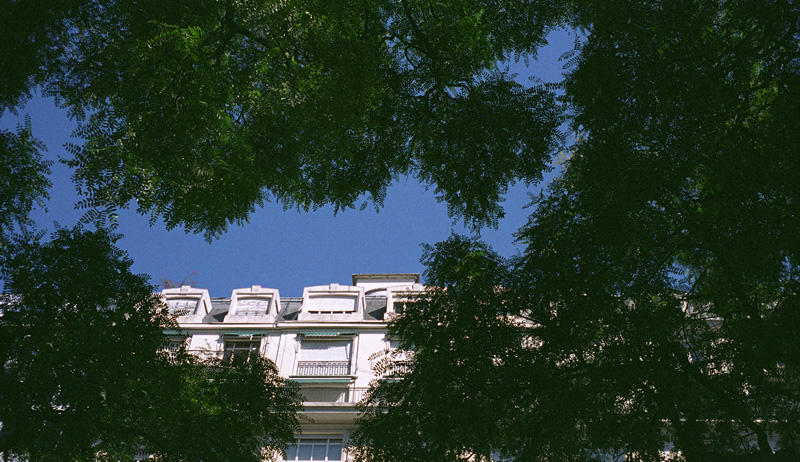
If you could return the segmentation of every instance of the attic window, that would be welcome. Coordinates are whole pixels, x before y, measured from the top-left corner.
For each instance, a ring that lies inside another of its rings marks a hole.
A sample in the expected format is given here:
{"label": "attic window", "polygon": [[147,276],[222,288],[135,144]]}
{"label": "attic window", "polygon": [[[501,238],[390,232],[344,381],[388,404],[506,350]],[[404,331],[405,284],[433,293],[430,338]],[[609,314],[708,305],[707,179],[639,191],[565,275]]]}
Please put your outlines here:
{"label": "attic window", "polygon": [[328,294],[324,295],[313,295],[309,297],[309,305],[307,310],[309,313],[322,314],[352,313],[357,311],[357,306],[358,298],[357,294],[349,294],[331,295]]}
{"label": "attic window", "polygon": [[237,316],[262,316],[267,314],[270,306],[271,298],[267,297],[248,297],[246,298],[238,298],[235,314]]}
{"label": "attic window", "polygon": [[395,299],[393,302],[394,312],[398,314],[402,314],[408,311],[413,305],[414,301],[406,299]]}
{"label": "attic window", "polygon": [[181,299],[172,299],[168,301],[168,307],[170,315],[180,316],[191,315],[195,313],[199,300],[200,299],[194,298],[183,298]]}

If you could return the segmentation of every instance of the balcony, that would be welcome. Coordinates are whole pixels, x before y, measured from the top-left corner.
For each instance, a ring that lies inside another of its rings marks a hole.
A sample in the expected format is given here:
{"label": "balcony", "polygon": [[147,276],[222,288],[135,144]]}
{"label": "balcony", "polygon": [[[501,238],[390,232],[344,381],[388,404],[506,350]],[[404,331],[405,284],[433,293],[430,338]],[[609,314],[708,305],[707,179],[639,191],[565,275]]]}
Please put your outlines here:
{"label": "balcony", "polygon": [[296,375],[299,376],[346,376],[350,374],[350,361],[298,361]]}
{"label": "balcony", "polygon": [[369,387],[350,387],[346,388],[330,387],[308,387],[302,386],[300,392],[306,403],[344,404],[355,404],[362,400],[366,393]]}

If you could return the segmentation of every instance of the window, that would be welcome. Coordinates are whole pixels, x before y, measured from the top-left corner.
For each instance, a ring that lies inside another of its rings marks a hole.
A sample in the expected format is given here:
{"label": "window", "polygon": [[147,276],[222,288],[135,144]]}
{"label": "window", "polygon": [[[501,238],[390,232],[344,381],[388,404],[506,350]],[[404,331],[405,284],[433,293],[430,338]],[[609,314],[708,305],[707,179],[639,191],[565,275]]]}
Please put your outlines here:
{"label": "window", "polygon": [[203,317],[209,314],[211,307],[211,302],[207,290],[184,285],[179,288],[174,288],[164,289],[161,294],[167,306],[170,315],[181,318],[179,322],[189,322],[193,323],[202,322]]}
{"label": "window", "polygon": [[289,446],[286,452],[286,461],[342,461],[342,437],[337,437],[315,436],[313,437],[299,437],[296,444]]}
{"label": "window", "polygon": [[327,340],[303,338],[299,354],[297,366],[296,375],[303,376],[335,376],[350,375],[350,370],[351,352],[352,340]]}
{"label": "window", "polygon": [[394,304],[394,309],[395,313],[400,314],[406,313],[413,304],[413,301],[405,300],[395,300],[393,306]]}
{"label": "window", "polygon": [[395,339],[389,339],[389,346],[387,354],[383,364],[378,368],[383,367],[383,374],[387,376],[398,376],[410,372],[411,360],[413,353],[409,351],[400,349],[401,340]]}
{"label": "window", "polygon": [[249,339],[247,340],[226,340],[225,343],[223,355],[223,361],[227,361],[236,356],[246,356],[253,352],[257,353],[260,351],[261,341],[260,339]]}
{"label": "window", "polygon": [[237,316],[263,316],[268,313],[271,300],[270,298],[238,298],[235,314]]}
{"label": "window", "polygon": [[414,304],[420,296],[424,294],[424,289],[422,285],[417,284],[406,286],[387,287],[387,307],[385,319],[390,320],[394,317],[402,314],[413,308]]}
{"label": "window", "polygon": [[187,343],[187,339],[182,337],[170,337],[166,343],[162,345],[161,349],[165,354],[169,360],[173,362],[177,360],[177,355],[181,348],[185,348]]}
{"label": "window", "polygon": [[198,299],[190,298],[186,298],[182,299],[173,299],[168,301],[169,313],[176,316],[182,316],[194,314],[198,303]]}
{"label": "window", "polygon": [[357,294],[349,295],[351,294],[331,295],[326,294],[324,295],[316,295],[310,296],[307,310],[309,313],[322,314],[352,313],[357,311],[357,306],[358,298]]}

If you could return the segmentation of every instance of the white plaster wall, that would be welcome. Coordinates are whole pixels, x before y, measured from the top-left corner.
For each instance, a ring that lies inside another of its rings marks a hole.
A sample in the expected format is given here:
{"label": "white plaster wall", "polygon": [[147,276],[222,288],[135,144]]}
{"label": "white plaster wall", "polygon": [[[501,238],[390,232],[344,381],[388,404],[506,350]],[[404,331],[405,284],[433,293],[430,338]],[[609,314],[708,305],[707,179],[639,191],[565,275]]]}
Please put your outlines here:
{"label": "white plaster wall", "polygon": [[373,361],[368,358],[374,353],[382,350],[387,347],[385,332],[379,331],[362,331],[359,335],[359,345],[356,358],[358,369],[356,373],[357,377],[354,387],[367,387],[369,383],[374,377],[374,372],[371,368]]}
{"label": "white plaster wall", "polygon": [[293,374],[293,369],[299,345],[296,331],[291,331],[287,332],[283,332],[280,336],[277,344],[275,348],[275,362],[281,375],[285,377]]}
{"label": "white plaster wall", "polygon": [[[263,348],[263,353],[265,357],[271,360],[278,366],[279,347],[281,339],[281,333],[272,332],[268,331],[268,334],[265,339],[267,343]],[[279,372],[282,373],[280,370],[279,368]]]}
{"label": "white plaster wall", "polygon": [[412,285],[417,281],[413,278],[403,279],[400,278],[396,279],[390,279],[374,279],[358,281],[357,287],[364,287],[366,291],[378,288],[384,288],[392,286],[407,285]]}

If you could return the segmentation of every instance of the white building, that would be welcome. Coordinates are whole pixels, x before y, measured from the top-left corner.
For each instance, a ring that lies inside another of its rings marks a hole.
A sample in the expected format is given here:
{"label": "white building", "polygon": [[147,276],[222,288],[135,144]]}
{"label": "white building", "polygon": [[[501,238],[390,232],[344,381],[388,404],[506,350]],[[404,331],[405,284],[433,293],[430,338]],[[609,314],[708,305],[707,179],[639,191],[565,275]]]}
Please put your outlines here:
{"label": "white building", "polygon": [[393,316],[402,311],[408,296],[423,291],[418,274],[354,274],[351,285],[332,284],[305,288],[302,297],[281,297],[278,289],[255,286],[234,290],[229,298],[210,298],[207,290],[186,286],[162,291],[172,314],[176,315],[181,331],[176,333],[175,342],[185,342],[190,352],[228,356],[240,351],[257,351],[275,362],[281,375],[300,384],[301,392],[306,399],[303,414],[310,419],[301,419],[301,432],[297,437],[297,445],[287,450],[287,459],[294,461],[332,461],[347,460],[342,450],[355,426],[356,407],[374,376],[374,353],[397,347],[397,341],[387,336],[387,323]]}

